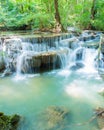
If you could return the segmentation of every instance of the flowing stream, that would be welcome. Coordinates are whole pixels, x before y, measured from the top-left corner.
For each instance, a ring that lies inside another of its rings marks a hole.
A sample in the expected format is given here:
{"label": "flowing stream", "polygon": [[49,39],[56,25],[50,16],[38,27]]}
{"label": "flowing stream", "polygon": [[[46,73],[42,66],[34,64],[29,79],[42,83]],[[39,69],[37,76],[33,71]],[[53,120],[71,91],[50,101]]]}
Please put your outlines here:
{"label": "flowing stream", "polygon": [[[12,74],[14,75],[8,77],[0,78],[0,111],[1,111],[8,115],[16,113],[22,116],[21,122],[19,125],[19,130],[99,130],[98,128],[97,121],[95,120],[89,123],[85,124],[84,123],[90,120],[94,115],[94,109],[97,107],[104,107],[104,97],[100,96],[98,92],[103,88],[104,88],[104,82],[103,80],[98,73],[97,69],[94,64],[97,53],[95,49],[91,49],[80,47],[72,53],[70,49],[69,50],[70,56],[68,53],[68,57],[62,57],[61,63],[63,64],[62,69],[53,70],[49,72],[40,73],[36,74],[24,74],[20,75],[21,71],[21,68],[22,60],[21,60],[25,54],[19,55],[17,59],[18,61],[19,59],[17,70],[17,74]],[[53,128],[48,128],[46,127],[46,123],[43,118],[41,118],[45,110],[51,106],[56,106],[60,107],[63,106],[69,110],[70,114],[69,119],[67,123],[64,127],[60,128],[61,127]],[[83,50],[82,56],[81,60],[79,57],[77,61],[76,60],[76,55],[79,50]],[[79,123],[80,123],[84,125],[78,125]],[[24,48],[25,51],[28,48]],[[17,77],[20,76],[20,78]]]}
{"label": "flowing stream", "polygon": [[104,106],[104,98],[101,97],[98,93],[98,92],[104,85],[104,83],[97,73],[95,73],[87,74],[82,71],[83,72],[71,72],[66,78],[66,75],[63,70],[63,75],[60,74],[60,71],[52,71],[52,72],[39,75],[28,75],[23,79],[18,81],[14,77],[9,77],[1,79],[0,80],[0,111],[2,111],[7,114],[12,114],[16,113],[21,115],[22,116],[24,121],[20,124],[20,126],[19,130],[45,130],[45,126],[44,125],[40,126],[38,124],[43,121],[38,119],[38,117],[41,117],[43,112],[45,111],[47,107],[52,106],[63,106],[70,110],[70,115],[71,113],[70,119],[65,130],[97,130],[97,125],[96,121],[94,121],[86,125],[78,126],[75,124],[79,123],[83,123],[87,121],[93,116],[94,116],[94,108]]}

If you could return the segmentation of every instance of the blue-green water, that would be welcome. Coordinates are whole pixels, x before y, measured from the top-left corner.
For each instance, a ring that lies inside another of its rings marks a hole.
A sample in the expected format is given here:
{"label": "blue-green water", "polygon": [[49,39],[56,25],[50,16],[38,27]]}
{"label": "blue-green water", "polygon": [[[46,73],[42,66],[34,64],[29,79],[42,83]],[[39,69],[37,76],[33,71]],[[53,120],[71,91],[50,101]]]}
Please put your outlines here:
{"label": "blue-green water", "polygon": [[[52,106],[63,106],[69,110],[70,112],[70,119],[66,127],[65,126],[65,130],[99,130],[97,125],[96,120],[84,125],[79,126],[75,124],[79,123],[83,123],[87,121],[93,116],[94,116],[94,110],[95,108],[100,106],[104,106],[104,98],[98,94],[99,90],[104,87],[104,82],[98,74],[97,72],[91,73],[86,73],[83,71],[76,71],[72,72],[67,70],[66,71],[62,70],[56,70],[58,71],[54,71],[37,75],[26,75],[22,77],[22,75],[19,80],[15,75],[10,77],[1,78],[0,81],[0,111],[1,111],[8,115],[16,113],[22,116],[22,120],[20,126],[19,125],[19,130],[53,130],[55,129],[47,129],[45,125],[39,126],[40,122],[43,120],[39,120],[39,117],[41,117],[43,112],[45,111],[47,107]],[[62,130],[57,128],[56,130]]]}

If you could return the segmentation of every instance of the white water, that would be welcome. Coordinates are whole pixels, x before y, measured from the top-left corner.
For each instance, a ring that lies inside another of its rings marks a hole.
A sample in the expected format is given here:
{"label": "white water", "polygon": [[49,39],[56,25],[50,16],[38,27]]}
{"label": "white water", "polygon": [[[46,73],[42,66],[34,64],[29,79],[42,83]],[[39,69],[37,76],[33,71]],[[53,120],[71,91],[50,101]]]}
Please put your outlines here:
{"label": "white water", "polygon": [[96,61],[95,60],[98,54],[97,50],[93,49],[91,49],[85,48],[83,55],[83,60],[82,61],[84,65],[84,67],[81,71],[85,72],[86,73],[90,73],[91,74],[92,73],[96,73],[97,71]]}
{"label": "white water", "polygon": [[[70,49],[68,48],[70,39],[74,40],[72,39],[74,38],[70,38],[65,40],[61,40],[60,43],[56,42],[55,41],[55,46],[57,47],[50,47],[46,44],[48,43],[41,43],[43,44],[37,43],[23,42],[19,39],[18,38],[13,40],[17,42],[17,43],[13,42],[13,48],[11,45],[7,48],[5,44],[4,43],[3,50],[5,52],[7,51],[8,56],[9,55],[11,55],[11,50],[13,49],[17,49],[18,51],[17,56],[13,58],[16,59],[16,70],[17,76],[18,78],[20,74],[21,75],[22,70],[22,66],[30,66],[25,59],[25,56],[26,58],[28,54],[32,55],[33,54],[38,54],[43,52],[45,53],[57,51],[61,50],[62,51],[67,50],[68,53],[64,54],[60,53],[58,55],[60,58],[62,71],[63,71],[62,74],[67,73],[64,75],[69,75],[72,68],[76,68],[74,69],[77,70],[77,62],[80,66],[82,64],[85,66],[81,69],[80,67],[79,71],[82,71],[86,73],[92,73],[96,71],[95,64],[96,64],[95,61],[97,55],[97,51],[96,50],[87,48],[81,47],[84,42],[79,42],[78,39],[74,41],[74,44],[70,43],[73,45],[76,44],[75,45],[74,49]],[[82,53],[82,57],[79,61],[79,59],[77,59],[77,54],[81,52]],[[9,60],[11,60],[7,57],[5,57],[5,59],[7,63],[7,68],[9,65]],[[66,44],[64,47],[64,42],[67,43],[67,47]],[[55,64],[53,68],[54,70],[55,68]],[[75,44],[75,41],[79,43],[77,43]],[[20,44],[17,44],[18,42]],[[103,62],[102,65],[103,67]],[[77,48],[76,46],[77,44]],[[61,75],[61,72],[60,73]]]}
{"label": "white water", "polygon": [[[57,52],[57,56],[59,57],[61,62],[60,61],[61,67],[61,68],[65,68],[67,64],[69,55],[69,49],[65,47],[66,48],[59,47],[55,49],[54,47],[49,48],[47,45],[43,44],[32,44],[28,42],[23,42],[21,43],[22,47],[22,51],[21,49],[20,53],[18,53],[17,60],[16,71],[16,75],[19,79],[19,74],[21,77],[22,72],[22,68],[23,64],[25,66],[32,66],[30,65],[29,65],[27,61],[25,59],[26,57],[37,54],[37,55],[40,54],[40,56],[43,52],[45,55],[45,52],[47,56],[48,52],[54,53]],[[61,50],[63,52],[68,52],[65,54],[66,53],[62,54],[61,54]],[[55,65],[53,65],[53,69],[55,69]]]}

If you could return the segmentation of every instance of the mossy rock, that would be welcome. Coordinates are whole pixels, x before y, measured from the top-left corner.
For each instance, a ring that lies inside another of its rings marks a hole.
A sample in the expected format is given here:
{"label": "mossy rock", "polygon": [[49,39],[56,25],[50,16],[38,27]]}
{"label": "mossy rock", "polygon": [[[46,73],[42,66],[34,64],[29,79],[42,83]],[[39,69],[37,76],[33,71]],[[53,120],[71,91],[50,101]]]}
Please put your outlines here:
{"label": "mossy rock", "polygon": [[0,130],[17,130],[19,121],[20,121],[20,116],[15,114],[16,115],[8,116],[3,114],[5,113],[0,112]]}

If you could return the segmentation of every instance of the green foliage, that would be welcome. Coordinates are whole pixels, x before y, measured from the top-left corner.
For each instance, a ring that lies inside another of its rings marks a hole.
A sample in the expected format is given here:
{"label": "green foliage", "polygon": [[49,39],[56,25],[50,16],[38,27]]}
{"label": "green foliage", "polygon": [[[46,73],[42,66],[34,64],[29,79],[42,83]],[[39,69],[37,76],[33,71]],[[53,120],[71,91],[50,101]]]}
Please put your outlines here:
{"label": "green foliage", "polygon": [[[44,28],[51,28],[55,26],[55,13],[54,0],[0,0],[0,27],[3,27],[7,29],[25,29]],[[61,19],[61,22],[64,28],[67,28],[67,26],[77,26],[84,29],[89,29],[93,27],[93,29],[102,30],[104,30],[104,23],[103,25],[104,17],[104,0],[95,0],[94,9],[96,9],[96,13],[94,19],[91,18],[91,9],[93,5],[93,0],[58,0],[59,6],[60,7],[58,7]]]}
{"label": "green foliage", "polygon": [[104,0],[100,0],[102,1],[98,1],[96,6],[97,10],[97,12],[96,17],[94,21],[93,22],[92,20],[93,24],[97,30],[104,30]]}

